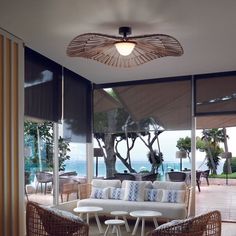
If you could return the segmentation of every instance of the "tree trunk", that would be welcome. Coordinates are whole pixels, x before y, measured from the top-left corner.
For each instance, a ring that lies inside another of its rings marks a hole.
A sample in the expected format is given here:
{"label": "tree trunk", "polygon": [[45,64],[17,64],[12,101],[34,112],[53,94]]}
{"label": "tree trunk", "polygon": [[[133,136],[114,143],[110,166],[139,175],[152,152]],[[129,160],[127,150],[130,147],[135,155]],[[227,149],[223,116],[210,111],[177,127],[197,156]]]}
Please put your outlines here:
{"label": "tree trunk", "polygon": [[[231,158],[227,158],[229,157],[227,155],[226,162],[227,168],[227,172],[228,174],[232,174],[231,162]],[[227,139],[226,128],[223,128],[224,138],[224,144],[225,152],[228,152],[228,146]]]}
{"label": "tree trunk", "polygon": [[116,156],[114,150],[114,138],[112,134],[105,134],[105,141],[104,139],[105,146],[107,157],[106,159],[105,157],[106,173],[106,177],[110,177],[114,176],[114,173],[116,173],[115,165],[116,163]]}

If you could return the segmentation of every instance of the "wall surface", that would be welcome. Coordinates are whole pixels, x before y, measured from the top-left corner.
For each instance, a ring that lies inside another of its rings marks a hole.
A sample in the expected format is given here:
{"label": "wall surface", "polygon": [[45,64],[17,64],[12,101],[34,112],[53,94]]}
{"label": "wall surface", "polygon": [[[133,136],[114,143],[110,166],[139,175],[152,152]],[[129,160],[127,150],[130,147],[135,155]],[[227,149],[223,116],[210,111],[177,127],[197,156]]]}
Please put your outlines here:
{"label": "wall surface", "polygon": [[23,235],[24,221],[23,212],[24,214],[24,186],[23,163],[23,60],[23,42],[0,29],[0,208],[2,212],[0,215],[0,235],[6,236],[9,235],[14,236]]}

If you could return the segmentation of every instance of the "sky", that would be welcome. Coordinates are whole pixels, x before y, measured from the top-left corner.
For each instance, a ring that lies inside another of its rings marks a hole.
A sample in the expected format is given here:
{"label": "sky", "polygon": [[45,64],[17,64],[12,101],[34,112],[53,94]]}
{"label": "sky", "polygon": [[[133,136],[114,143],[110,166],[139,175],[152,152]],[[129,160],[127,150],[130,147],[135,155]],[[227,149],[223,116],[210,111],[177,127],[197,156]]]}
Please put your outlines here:
{"label": "sky", "polygon": [[[163,153],[164,161],[167,162],[179,162],[179,159],[176,159],[175,154],[178,149],[176,146],[178,138],[184,138],[187,136],[191,137],[191,131],[165,131],[159,135],[159,140],[161,152]],[[147,160],[147,156],[148,150],[141,140],[138,138],[136,141],[135,145],[131,152],[131,160],[134,161],[140,161]],[[236,127],[232,127],[234,128],[227,128],[227,135],[229,136],[228,143],[228,148],[231,153],[232,151],[232,156],[236,156]],[[204,162],[205,156],[205,152],[201,152],[197,150],[196,155],[196,159],[197,163],[196,168],[200,167],[201,163]],[[119,150],[121,150],[121,153],[124,157],[126,154],[126,143],[124,142],[119,146]],[[201,137],[202,135],[202,130],[197,130],[195,135]],[[94,142],[94,146],[98,148],[96,139]],[[188,161],[190,160],[186,159],[182,161],[184,162],[190,162]],[[154,149],[157,149],[157,144],[155,143]],[[221,144],[221,147],[224,148],[224,144]],[[221,161],[224,162],[224,160]]]}

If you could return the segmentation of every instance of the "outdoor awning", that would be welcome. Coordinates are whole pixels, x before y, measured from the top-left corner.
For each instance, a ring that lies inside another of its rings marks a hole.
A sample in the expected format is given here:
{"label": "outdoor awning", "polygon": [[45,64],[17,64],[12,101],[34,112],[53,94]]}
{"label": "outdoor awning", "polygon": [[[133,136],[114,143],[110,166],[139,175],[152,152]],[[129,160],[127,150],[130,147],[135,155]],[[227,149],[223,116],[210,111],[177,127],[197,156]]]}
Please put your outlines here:
{"label": "outdoor awning", "polygon": [[[115,87],[112,88],[116,94],[123,107],[131,116],[133,121],[137,122],[151,117],[161,126],[166,130],[191,130],[192,98],[192,84],[191,79],[176,80],[170,81],[166,81],[144,84],[131,85]],[[229,74],[231,75],[219,76],[217,77],[209,75],[205,77],[197,77],[195,81],[196,101],[197,129],[231,127],[236,126],[236,76]],[[105,93],[106,97],[110,96],[102,90],[96,90]],[[106,104],[104,103],[103,109],[105,110]],[[110,98],[104,98],[105,100]]]}
{"label": "outdoor awning", "polygon": [[103,112],[107,111],[121,107],[121,104],[117,101],[115,99],[102,89],[98,89],[100,90],[94,90],[94,112]]}
{"label": "outdoor awning", "polygon": [[163,127],[166,130],[182,130],[191,129],[191,81],[187,80],[182,81],[159,83],[154,83],[150,84],[138,85],[119,87],[113,88],[118,97],[122,104],[127,110],[130,114],[134,121],[138,121],[149,117],[153,117],[159,125]]}

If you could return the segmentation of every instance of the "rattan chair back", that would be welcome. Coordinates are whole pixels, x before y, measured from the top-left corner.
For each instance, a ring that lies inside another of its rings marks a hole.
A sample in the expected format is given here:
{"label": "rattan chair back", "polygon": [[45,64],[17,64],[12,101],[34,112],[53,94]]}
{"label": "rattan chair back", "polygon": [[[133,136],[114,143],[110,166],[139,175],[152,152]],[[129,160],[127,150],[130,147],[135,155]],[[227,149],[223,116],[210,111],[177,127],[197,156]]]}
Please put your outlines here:
{"label": "rattan chair back", "polygon": [[166,228],[164,224],[160,226],[153,231],[148,234],[148,236],[204,236],[221,236],[221,215],[219,211],[212,211],[205,214],[200,215],[195,217],[180,221],[179,223],[175,223],[171,224],[173,222],[169,222],[169,227],[166,223]]}
{"label": "rattan chair back", "polygon": [[169,180],[173,182],[184,182],[186,179],[186,173],[177,171],[170,171],[172,172],[168,172]]}
{"label": "rattan chair back", "polygon": [[36,203],[28,201],[26,208],[26,228],[27,236],[66,236],[64,235],[71,236],[89,236],[89,226],[85,223],[78,217],[74,216],[70,217],[63,211],[57,210],[58,214],[44,207],[40,206]]}

